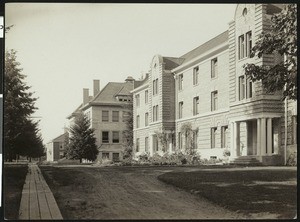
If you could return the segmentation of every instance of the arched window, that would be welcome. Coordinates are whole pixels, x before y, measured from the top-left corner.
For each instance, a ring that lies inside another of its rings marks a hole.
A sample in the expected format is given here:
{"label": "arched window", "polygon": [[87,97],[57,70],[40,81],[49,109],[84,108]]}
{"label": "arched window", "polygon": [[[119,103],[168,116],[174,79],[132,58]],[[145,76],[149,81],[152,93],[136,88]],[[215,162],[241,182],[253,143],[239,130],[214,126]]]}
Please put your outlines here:
{"label": "arched window", "polygon": [[242,13],[243,16],[246,16],[247,14],[247,8],[244,8],[243,12]]}

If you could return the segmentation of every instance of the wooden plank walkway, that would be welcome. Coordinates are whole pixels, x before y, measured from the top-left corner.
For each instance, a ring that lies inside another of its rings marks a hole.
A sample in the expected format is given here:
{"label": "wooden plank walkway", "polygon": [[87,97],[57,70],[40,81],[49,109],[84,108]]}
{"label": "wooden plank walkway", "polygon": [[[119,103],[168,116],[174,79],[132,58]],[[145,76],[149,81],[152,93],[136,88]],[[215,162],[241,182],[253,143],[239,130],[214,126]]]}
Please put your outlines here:
{"label": "wooden plank walkway", "polygon": [[50,220],[61,220],[63,219],[59,209],[52,193],[41,173],[39,167],[34,163],[30,163],[29,166],[28,174],[27,174],[23,188],[21,200],[19,212],[19,219],[26,220],[37,220],[41,219]]}

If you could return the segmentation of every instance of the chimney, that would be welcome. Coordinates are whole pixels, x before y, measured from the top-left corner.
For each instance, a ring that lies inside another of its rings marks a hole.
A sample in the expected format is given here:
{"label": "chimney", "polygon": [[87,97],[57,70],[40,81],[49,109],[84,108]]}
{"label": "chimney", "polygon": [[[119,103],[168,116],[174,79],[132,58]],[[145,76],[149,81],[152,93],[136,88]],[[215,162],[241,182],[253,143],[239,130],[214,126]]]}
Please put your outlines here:
{"label": "chimney", "polygon": [[100,80],[93,80],[93,88],[94,92],[93,96],[95,97],[100,90]]}
{"label": "chimney", "polygon": [[87,104],[89,100],[89,89],[85,88],[83,90],[83,105]]}

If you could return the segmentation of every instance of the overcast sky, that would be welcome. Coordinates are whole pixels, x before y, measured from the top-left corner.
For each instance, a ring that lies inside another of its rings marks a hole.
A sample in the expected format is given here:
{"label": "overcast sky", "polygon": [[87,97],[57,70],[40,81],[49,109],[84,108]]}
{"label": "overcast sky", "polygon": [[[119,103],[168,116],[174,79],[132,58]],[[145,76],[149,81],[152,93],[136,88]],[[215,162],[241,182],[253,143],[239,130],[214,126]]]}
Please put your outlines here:
{"label": "overcast sky", "polygon": [[233,20],[236,4],[85,4],[30,3],[10,3],[5,5],[5,25],[15,25],[6,35],[6,49],[17,49],[17,58],[23,69],[23,74],[27,75],[26,82],[31,86],[35,96],[39,98],[35,105],[40,109],[33,115],[41,118],[40,126],[44,142],[46,143],[63,133],[63,128],[67,121],[66,117],[74,111],[82,102],[82,88],[90,88],[90,94],[92,94],[93,79],[100,79],[101,90],[109,82],[123,82],[128,75],[138,79],[150,69],[150,63],[154,55],[178,57],[195,48],[228,29],[228,23]]}

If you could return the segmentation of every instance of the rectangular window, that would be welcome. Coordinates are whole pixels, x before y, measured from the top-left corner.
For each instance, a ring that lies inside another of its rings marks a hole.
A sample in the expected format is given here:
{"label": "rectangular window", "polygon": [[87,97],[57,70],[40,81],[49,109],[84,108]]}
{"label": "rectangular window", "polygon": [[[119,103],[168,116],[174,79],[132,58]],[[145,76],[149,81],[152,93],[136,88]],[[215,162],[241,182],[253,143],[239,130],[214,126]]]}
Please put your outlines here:
{"label": "rectangular window", "polygon": [[148,152],[149,148],[148,145],[149,147],[148,137],[145,137],[145,152]]}
{"label": "rectangular window", "polygon": [[139,138],[137,138],[136,141],[136,152],[139,152],[139,148],[140,146],[139,141],[140,143]]}
{"label": "rectangular window", "polygon": [[119,131],[113,131],[113,143],[119,143],[120,141],[120,136]]}
{"label": "rectangular window", "polygon": [[227,148],[228,146],[228,126],[222,126],[221,129],[221,148]]}
{"label": "rectangular window", "polygon": [[216,135],[217,127],[213,127],[212,129],[211,127],[211,148],[215,148],[216,146]]}
{"label": "rectangular window", "polygon": [[199,147],[197,145],[199,144],[197,143],[198,141],[198,130],[194,130],[193,133],[193,148],[196,149]]}
{"label": "rectangular window", "polygon": [[145,113],[145,126],[148,126],[148,120],[149,116],[148,118],[148,113]]}
{"label": "rectangular window", "polygon": [[156,80],[153,80],[153,95],[155,95],[156,89],[155,90],[156,86]]}
{"label": "rectangular window", "polygon": [[156,106],[153,106],[153,115],[152,122],[155,122],[156,120]]}
{"label": "rectangular window", "polygon": [[240,35],[242,36],[239,36],[238,40],[239,48],[238,47],[239,51],[239,59],[243,59],[245,56],[245,42],[244,35]]}
{"label": "rectangular window", "polygon": [[136,106],[139,107],[140,105],[140,95],[138,94],[135,96],[136,100]]}
{"label": "rectangular window", "polygon": [[156,88],[156,94],[158,94],[158,79],[156,79],[156,85],[155,90]]}
{"label": "rectangular window", "polygon": [[148,102],[148,90],[146,90],[145,93],[145,104],[149,103]]}
{"label": "rectangular window", "polygon": [[198,66],[194,68],[193,71],[193,85],[197,85],[198,84],[199,76],[199,67]]}
{"label": "rectangular window", "polygon": [[158,105],[156,105],[156,121],[160,120],[159,119],[159,112]]}
{"label": "rectangular window", "polygon": [[244,56],[249,57],[250,57],[252,46],[252,35],[251,31],[249,32],[247,32],[246,35],[246,55]]}
{"label": "rectangular window", "polygon": [[102,155],[102,159],[109,159],[109,153],[107,152],[103,152]]}
{"label": "rectangular window", "polygon": [[109,111],[102,111],[102,122],[109,122]]}
{"label": "rectangular window", "polygon": [[245,80],[244,76],[240,76],[239,79],[239,100],[243,100],[245,97]]}
{"label": "rectangular window", "polygon": [[195,115],[199,114],[199,97],[197,96],[198,97],[194,97],[193,102],[193,115]]}
{"label": "rectangular window", "polygon": [[182,118],[183,114],[183,102],[179,102],[179,116],[177,117]]}
{"label": "rectangular window", "polygon": [[113,111],[112,114],[112,121],[115,122],[119,122],[119,111]]}
{"label": "rectangular window", "polygon": [[153,135],[153,149],[156,153],[157,152],[159,148],[158,144],[158,140],[157,135]]}
{"label": "rectangular window", "polygon": [[102,131],[102,143],[109,143],[109,132],[107,131]]}
{"label": "rectangular window", "polygon": [[119,161],[120,160],[119,157],[119,153],[113,153],[113,161]]}
{"label": "rectangular window", "polygon": [[182,148],[182,135],[180,131],[178,134],[178,138],[179,150],[183,149]]}
{"label": "rectangular window", "polygon": [[218,62],[217,58],[213,59],[211,61],[211,78],[215,78],[217,76],[218,72]]}
{"label": "rectangular window", "polygon": [[140,126],[140,117],[141,116],[137,115],[136,120],[136,128],[139,128]]}
{"label": "rectangular window", "polygon": [[250,78],[246,78],[246,98],[252,98],[252,82]]}
{"label": "rectangular window", "polygon": [[183,82],[183,74],[180,74],[179,77],[178,82],[178,86],[179,90],[182,90]]}
{"label": "rectangular window", "polygon": [[218,106],[218,91],[215,91],[211,93],[211,111],[213,111],[217,110]]}

